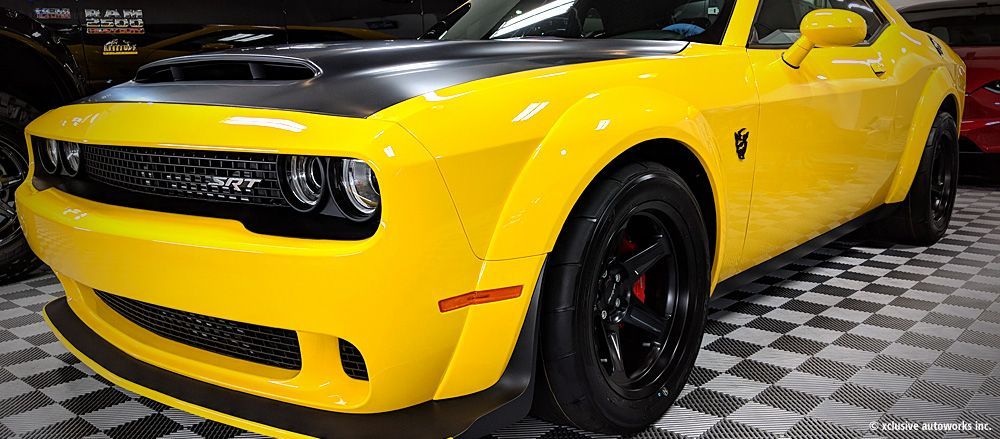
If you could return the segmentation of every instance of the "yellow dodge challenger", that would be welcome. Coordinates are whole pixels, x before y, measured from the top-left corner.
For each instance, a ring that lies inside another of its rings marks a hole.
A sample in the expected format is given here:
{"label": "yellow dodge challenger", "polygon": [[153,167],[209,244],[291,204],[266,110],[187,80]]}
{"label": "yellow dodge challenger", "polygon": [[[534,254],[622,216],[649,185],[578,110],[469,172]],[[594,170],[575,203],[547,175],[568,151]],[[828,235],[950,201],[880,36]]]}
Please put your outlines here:
{"label": "yellow dodge challenger", "polygon": [[126,389],[203,416],[266,434],[291,437],[475,437],[528,414],[599,433],[636,433],[663,415],[680,393],[699,352],[709,295],[737,287],[788,260],[865,225],[898,242],[927,246],[942,237],[948,225],[956,193],[957,129],[963,106],[965,65],[941,40],[912,28],[883,0],[471,0],[440,21],[423,40],[280,46],[174,58],[143,66],[134,80],[44,115],[26,129],[32,158],[28,176],[16,192],[16,207],[32,249],[58,274],[67,295],[44,308],[54,332],[85,364]]}

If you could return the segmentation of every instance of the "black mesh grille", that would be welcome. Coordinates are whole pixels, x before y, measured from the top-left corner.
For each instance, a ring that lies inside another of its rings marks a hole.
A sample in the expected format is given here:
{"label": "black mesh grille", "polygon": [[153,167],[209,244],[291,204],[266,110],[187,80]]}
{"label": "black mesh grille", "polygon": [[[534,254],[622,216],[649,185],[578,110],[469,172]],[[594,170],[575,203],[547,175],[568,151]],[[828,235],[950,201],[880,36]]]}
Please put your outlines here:
{"label": "black mesh grille", "polygon": [[278,180],[278,155],[270,154],[195,150],[88,145],[81,145],[82,162],[86,173],[93,180],[139,193],[152,194],[190,199],[214,200],[268,206],[286,206]]}
{"label": "black mesh grille", "polygon": [[366,364],[363,357],[357,347],[341,338],[339,344],[342,366],[344,371],[349,377],[360,380],[368,381],[368,374]]}
{"label": "black mesh grille", "polygon": [[[160,336],[185,344],[216,353],[248,361],[286,369],[301,370],[301,359],[297,335],[295,331],[255,325],[201,315],[172,309],[135,300],[95,290],[96,294],[112,309],[137,325]],[[360,367],[364,370],[363,359]]]}

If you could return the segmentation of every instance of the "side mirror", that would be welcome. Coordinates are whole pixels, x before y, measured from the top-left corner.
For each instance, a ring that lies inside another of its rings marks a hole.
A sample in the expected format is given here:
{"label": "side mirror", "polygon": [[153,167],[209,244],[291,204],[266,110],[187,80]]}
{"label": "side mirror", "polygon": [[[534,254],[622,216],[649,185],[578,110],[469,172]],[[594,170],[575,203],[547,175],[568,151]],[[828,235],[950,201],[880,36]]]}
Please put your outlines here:
{"label": "side mirror", "polygon": [[808,53],[815,47],[848,47],[856,45],[864,41],[867,33],[867,26],[862,16],[851,11],[836,9],[818,9],[808,13],[801,22],[800,27],[801,36],[789,49],[782,54],[782,58],[786,64],[793,68],[799,68]]}

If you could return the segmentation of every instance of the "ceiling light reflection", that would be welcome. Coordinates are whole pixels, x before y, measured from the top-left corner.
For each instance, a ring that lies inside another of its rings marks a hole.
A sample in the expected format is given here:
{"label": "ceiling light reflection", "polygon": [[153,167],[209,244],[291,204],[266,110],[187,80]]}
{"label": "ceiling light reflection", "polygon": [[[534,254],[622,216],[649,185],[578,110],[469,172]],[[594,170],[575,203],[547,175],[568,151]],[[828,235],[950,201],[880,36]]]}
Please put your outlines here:
{"label": "ceiling light reflection", "polygon": [[301,132],[308,128],[306,126],[290,120],[269,118],[247,117],[230,117],[222,121],[222,123],[230,125],[255,126],[273,128],[294,132]]}

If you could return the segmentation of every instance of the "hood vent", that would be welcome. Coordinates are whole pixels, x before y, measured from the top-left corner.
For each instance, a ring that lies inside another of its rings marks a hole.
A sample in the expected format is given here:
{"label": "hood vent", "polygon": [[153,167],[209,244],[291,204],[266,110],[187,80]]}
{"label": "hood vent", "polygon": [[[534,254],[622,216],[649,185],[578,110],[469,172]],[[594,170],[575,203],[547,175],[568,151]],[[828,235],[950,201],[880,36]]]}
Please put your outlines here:
{"label": "hood vent", "polygon": [[321,70],[309,61],[291,58],[277,57],[252,58],[216,56],[212,57],[192,56],[171,59],[152,63],[142,67],[137,73],[135,82],[144,84],[186,81],[241,81],[258,80],[289,81],[310,79],[320,75]]}

